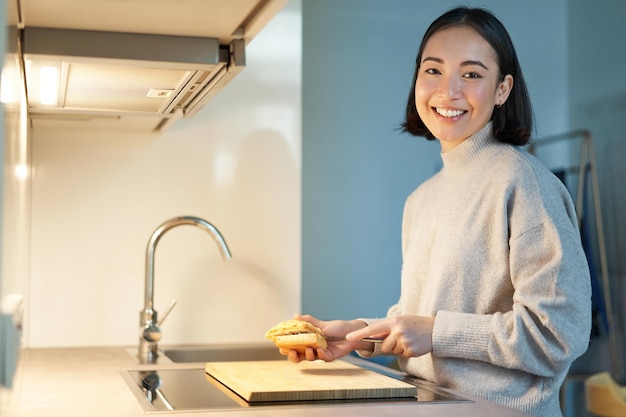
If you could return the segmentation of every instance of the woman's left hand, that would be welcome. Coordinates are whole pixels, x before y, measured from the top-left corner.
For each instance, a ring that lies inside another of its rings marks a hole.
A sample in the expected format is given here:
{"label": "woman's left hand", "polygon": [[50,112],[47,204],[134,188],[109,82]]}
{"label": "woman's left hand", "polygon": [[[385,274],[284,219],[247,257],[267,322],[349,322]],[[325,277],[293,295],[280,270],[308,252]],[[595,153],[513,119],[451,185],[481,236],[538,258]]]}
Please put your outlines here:
{"label": "woman's left hand", "polygon": [[428,353],[432,351],[432,335],[435,317],[429,317],[405,315],[390,317],[376,322],[366,327],[347,334],[345,339],[355,341],[367,337],[384,337],[381,347],[381,351],[405,357],[417,357]]}

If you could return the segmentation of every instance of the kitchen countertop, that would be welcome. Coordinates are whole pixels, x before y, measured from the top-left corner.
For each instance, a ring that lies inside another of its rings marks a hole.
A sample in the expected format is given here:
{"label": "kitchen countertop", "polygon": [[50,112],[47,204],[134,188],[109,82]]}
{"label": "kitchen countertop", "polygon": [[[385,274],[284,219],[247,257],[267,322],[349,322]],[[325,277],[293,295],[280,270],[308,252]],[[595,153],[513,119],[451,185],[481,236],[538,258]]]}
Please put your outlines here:
{"label": "kitchen countertop", "polygon": [[[23,349],[12,389],[3,391],[0,401],[1,414],[11,417],[39,417],[43,415],[50,417],[91,417],[106,416],[138,417],[147,415],[121,375],[128,369],[139,370],[193,369],[204,365],[196,363],[164,363],[156,365],[141,365],[129,354],[133,349],[119,347],[77,348]],[[367,416],[385,417],[418,416],[439,417],[449,416],[480,417],[523,417],[529,415],[463,394],[458,394],[473,401],[460,403],[358,404],[299,406],[273,406],[204,412],[181,412],[163,413],[183,417],[201,417],[227,414],[232,417],[283,416],[293,416],[295,410],[300,417],[310,417],[334,415],[362,417]]]}

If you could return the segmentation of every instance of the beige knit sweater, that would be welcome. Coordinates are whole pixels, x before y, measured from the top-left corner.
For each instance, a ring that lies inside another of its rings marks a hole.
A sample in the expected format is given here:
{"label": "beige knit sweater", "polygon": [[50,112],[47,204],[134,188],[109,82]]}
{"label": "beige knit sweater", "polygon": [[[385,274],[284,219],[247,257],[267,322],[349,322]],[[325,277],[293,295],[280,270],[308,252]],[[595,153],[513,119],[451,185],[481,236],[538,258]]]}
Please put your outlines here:
{"label": "beige knit sweater", "polygon": [[568,192],[561,182],[534,157],[511,145],[499,143],[493,138],[490,124],[450,152],[442,153],[443,168],[408,197],[405,207],[402,234],[403,267],[400,300],[389,311],[388,315],[412,315],[435,316],[432,353],[418,358],[400,359],[402,368],[412,375],[542,417],[560,417],[559,389],[571,363],[587,349],[591,325],[591,295],[589,269],[581,244],[574,208]]}

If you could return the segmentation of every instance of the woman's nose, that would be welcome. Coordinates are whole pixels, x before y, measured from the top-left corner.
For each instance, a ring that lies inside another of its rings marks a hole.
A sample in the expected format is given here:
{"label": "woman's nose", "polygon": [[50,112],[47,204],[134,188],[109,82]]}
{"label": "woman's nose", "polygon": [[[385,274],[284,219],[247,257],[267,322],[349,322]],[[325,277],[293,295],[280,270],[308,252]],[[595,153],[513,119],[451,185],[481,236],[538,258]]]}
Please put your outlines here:
{"label": "woman's nose", "polygon": [[461,92],[461,80],[458,79],[458,77],[450,76],[443,76],[439,85],[438,93],[443,97],[452,98],[456,98],[460,96]]}

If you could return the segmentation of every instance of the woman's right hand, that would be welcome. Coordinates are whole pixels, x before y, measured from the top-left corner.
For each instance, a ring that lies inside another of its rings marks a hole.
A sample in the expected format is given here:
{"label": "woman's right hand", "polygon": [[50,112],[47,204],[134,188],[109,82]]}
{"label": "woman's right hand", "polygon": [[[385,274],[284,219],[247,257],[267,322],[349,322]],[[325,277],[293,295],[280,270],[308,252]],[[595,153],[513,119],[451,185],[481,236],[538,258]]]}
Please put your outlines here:
{"label": "woman's right hand", "polygon": [[354,350],[372,350],[372,344],[358,341],[349,341],[345,339],[345,335],[353,331],[358,330],[368,325],[365,322],[358,320],[345,321],[341,320],[323,321],[309,315],[297,315],[295,319],[308,322],[321,329],[323,334],[328,337],[327,342],[328,348],[319,348],[307,347],[305,352],[301,353],[295,350],[281,351],[281,353],[287,355],[290,362],[297,363],[304,360],[313,361],[318,359],[329,362],[342,357],[348,354]]}

